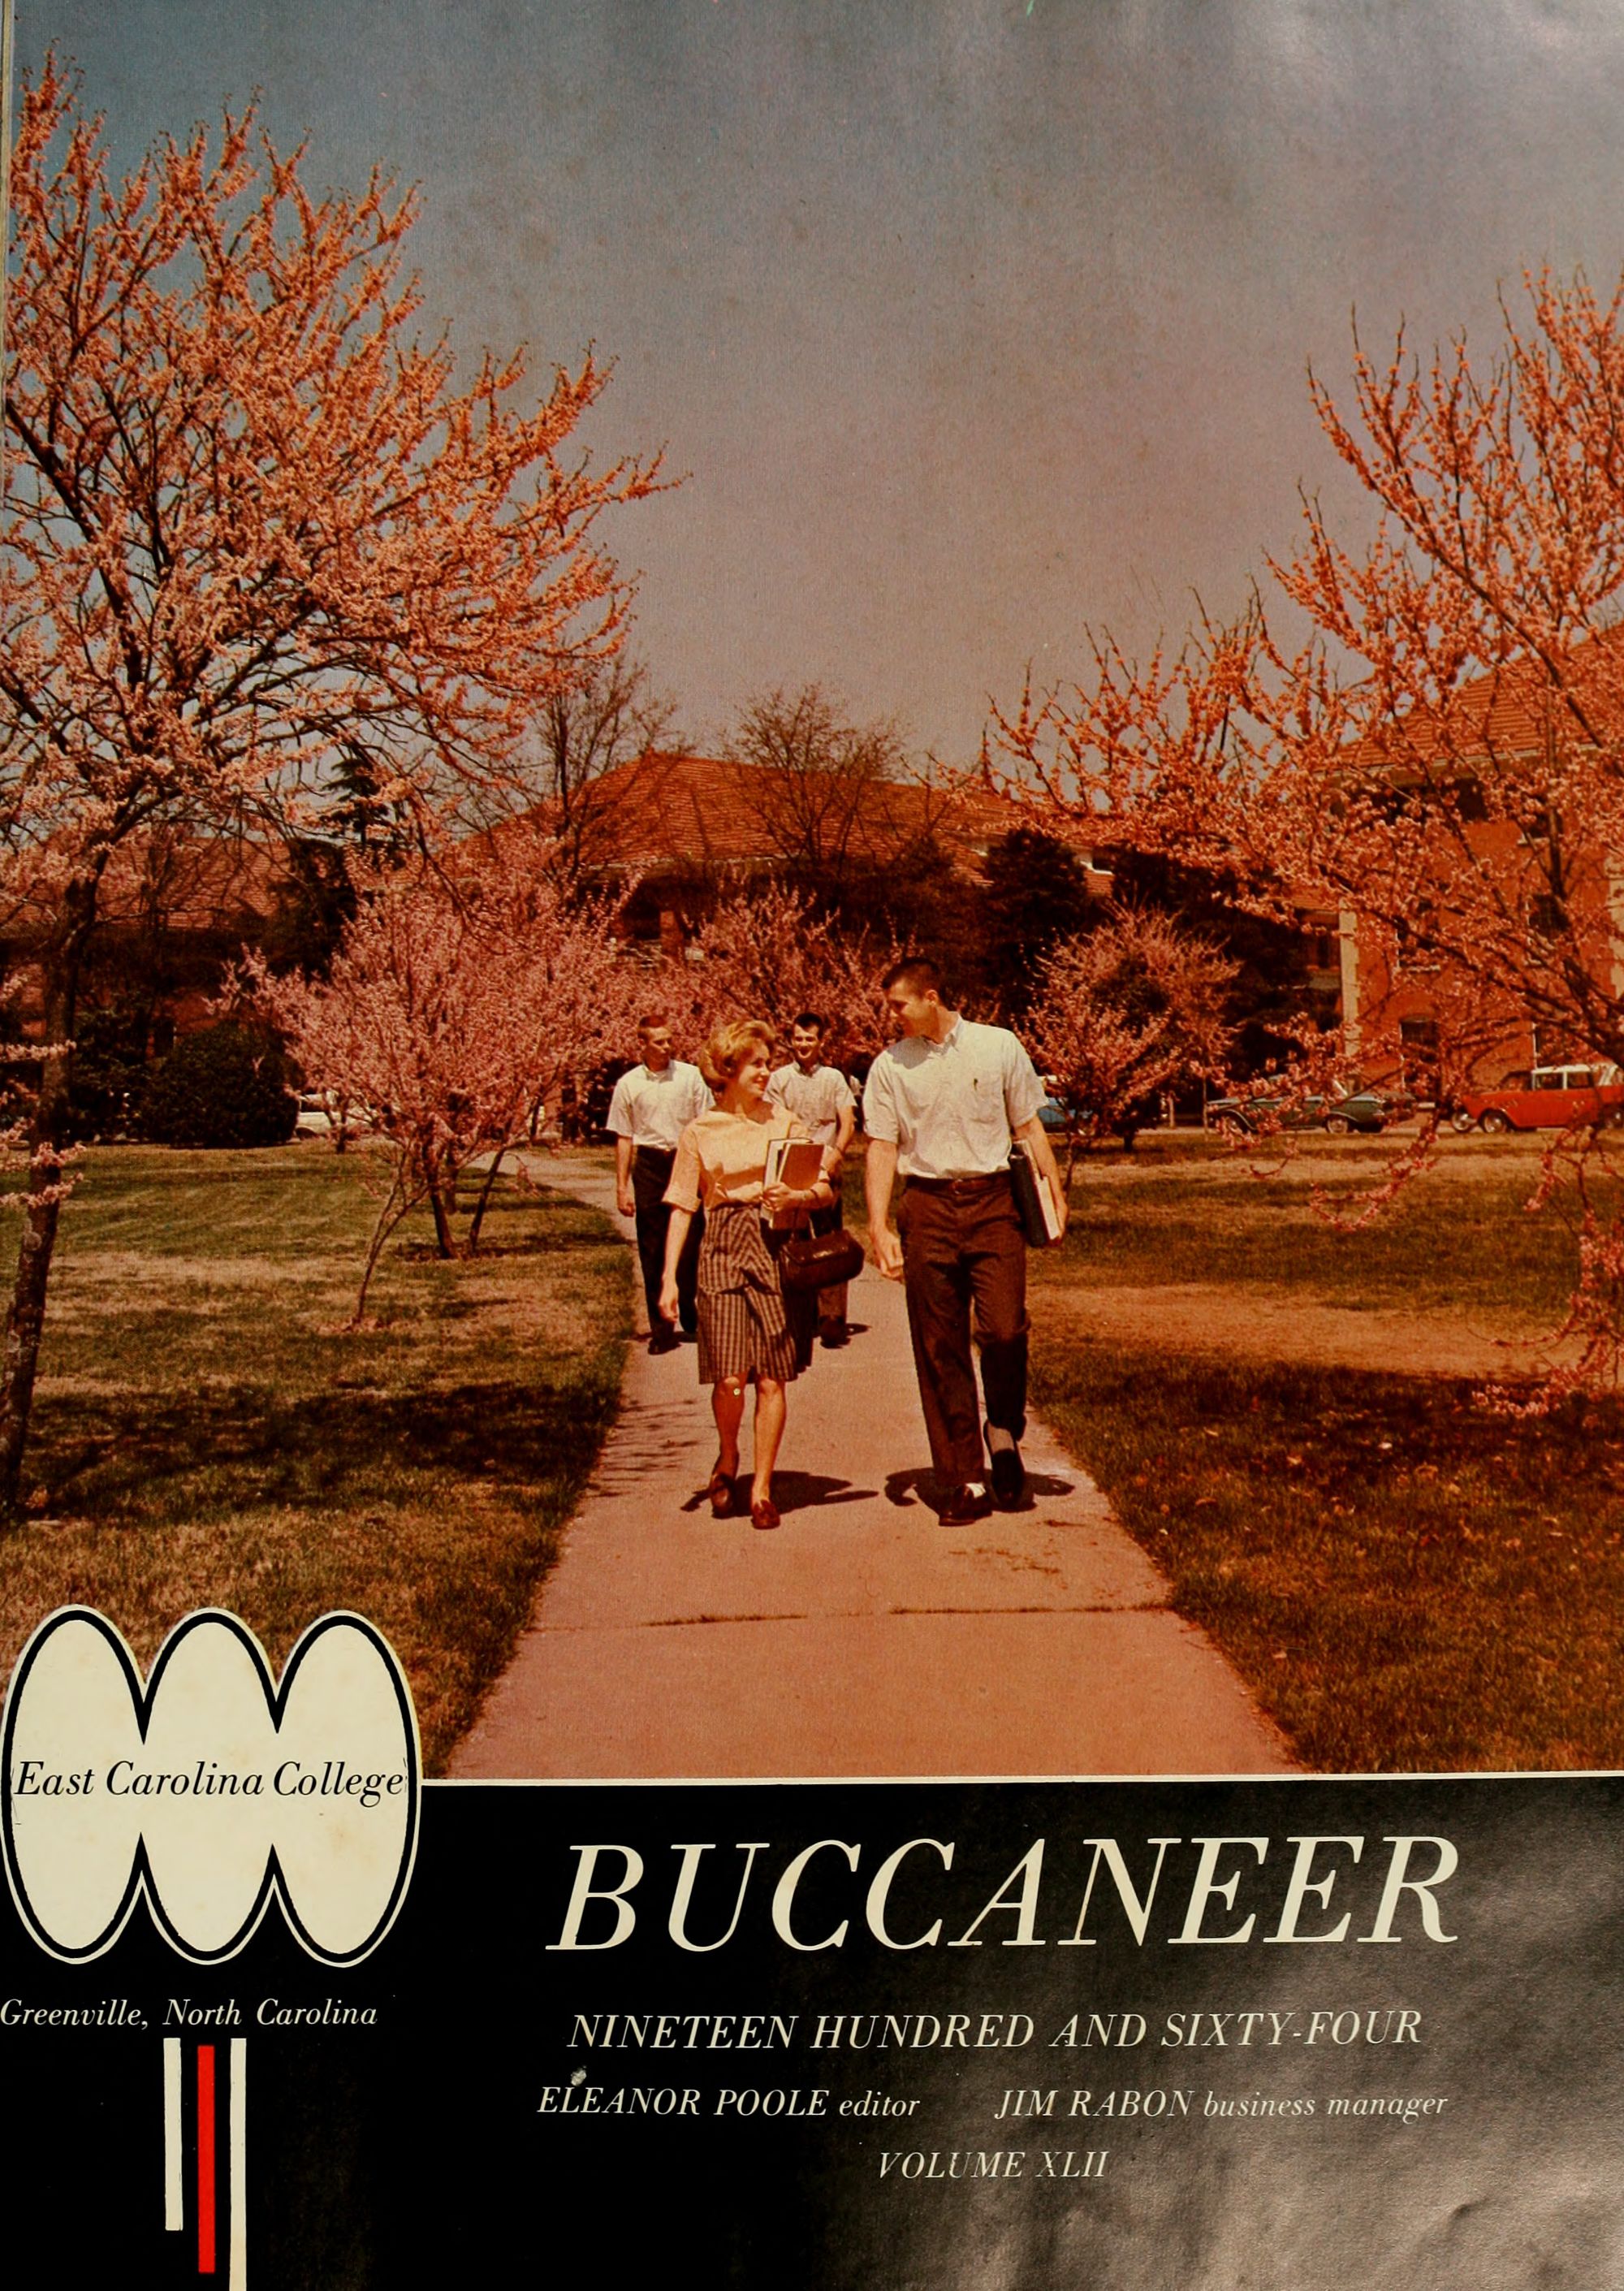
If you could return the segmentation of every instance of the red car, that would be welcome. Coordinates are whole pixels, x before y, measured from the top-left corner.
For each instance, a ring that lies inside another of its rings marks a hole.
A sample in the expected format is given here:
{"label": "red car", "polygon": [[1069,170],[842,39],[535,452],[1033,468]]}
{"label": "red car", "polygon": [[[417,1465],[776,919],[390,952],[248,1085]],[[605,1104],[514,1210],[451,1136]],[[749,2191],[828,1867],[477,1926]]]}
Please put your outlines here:
{"label": "red car", "polygon": [[1466,1090],[1452,1118],[1453,1128],[1463,1134],[1475,1127],[1491,1133],[1551,1128],[1624,1126],[1624,1078],[1616,1064],[1573,1065],[1521,1070],[1507,1075],[1498,1088],[1487,1091]]}

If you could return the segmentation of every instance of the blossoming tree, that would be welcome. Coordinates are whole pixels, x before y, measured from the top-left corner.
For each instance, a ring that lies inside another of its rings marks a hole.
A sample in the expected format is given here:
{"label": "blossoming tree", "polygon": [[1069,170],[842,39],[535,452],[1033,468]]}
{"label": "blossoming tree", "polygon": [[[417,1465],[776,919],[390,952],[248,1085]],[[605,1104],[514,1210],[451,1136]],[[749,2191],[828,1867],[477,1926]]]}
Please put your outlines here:
{"label": "blossoming tree", "polygon": [[[277,976],[256,955],[244,962],[236,985],[250,1009],[280,1034],[309,1086],[354,1109],[372,1151],[360,1156],[365,1171],[382,1148],[382,1202],[365,1262],[355,1318],[360,1322],[372,1275],[388,1235],[414,1205],[429,1203],[440,1254],[452,1255],[459,1178],[480,1158],[491,1156],[493,1172],[562,1086],[603,1064],[629,1029],[637,975],[620,953],[611,905],[573,898],[550,863],[556,856],[519,825],[397,868],[361,859],[353,864],[357,910],[324,977]],[[476,1247],[484,1194],[468,1240]]]}
{"label": "blossoming tree", "polygon": [[[1341,542],[1312,497],[1298,551],[1270,569],[1274,588],[1234,627],[1200,626],[1181,655],[1137,665],[1105,642],[1075,689],[1024,700],[997,727],[1003,762],[1041,806],[1084,811],[1099,833],[1236,871],[1260,912],[1335,911],[1384,989],[1381,1003],[1344,1015],[1367,1062],[1405,1002],[1429,1014],[1441,1098],[1447,1099],[1480,1059],[1532,1028],[1545,1056],[1624,1060],[1624,287],[1602,301],[1586,282],[1531,279],[1527,319],[1507,316],[1498,355],[1486,361],[1460,340],[1423,366],[1399,343],[1385,361],[1355,348],[1352,412],[1313,385],[1325,436],[1371,503],[1372,527],[1360,543]],[[1551,1388],[1617,1374],[1624,1362],[1624,1230],[1591,1190],[1583,1208],[1579,1285],[1570,1329],[1583,1358]]]}
{"label": "blossoming tree", "polygon": [[1093,931],[1062,942],[1042,963],[1023,1034],[1035,1061],[1087,1134],[1120,1136],[1129,1146],[1145,1121],[1147,1104],[1163,1092],[1195,1079],[1218,1080],[1234,1038],[1225,1010],[1225,993],[1238,967],[1165,913],[1126,906]]}
{"label": "blossoming tree", "polygon": [[737,890],[703,923],[677,977],[672,996],[690,1039],[697,1041],[725,1016],[745,1015],[766,1018],[785,1046],[796,1015],[811,1009],[824,1018],[830,1051],[848,1057],[872,1056],[892,1034],[877,982],[899,951],[892,936],[852,931],[829,920],[804,892],[779,883],[768,882]]}
{"label": "blossoming tree", "polygon": [[527,399],[522,362],[486,357],[461,387],[446,342],[418,340],[419,295],[401,265],[414,205],[376,176],[357,197],[314,193],[300,155],[277,152],[249,114],[227,117],[218,139],[162,140],[128,181],[114,178],[97,121],[79,117],[69,82],[50,63],[23,97],[12,181],[14,224],[4,412],[6,532],[0,566],[0,889],[25,911],[42,981],[44,1029],[20,1259],[0,1383],[0,1509],[15,1503],[54,1241],[79,981],[110,861],[155,826],[276,837],[305,832],[342,793],[338,760],[359,744],[390,800],[444,807],[500,795],[518,772],[526,727],[550,697],[620,644],[625,596],[592,529],[605,509],[648,491],[655,470],[627,461],[595,472],[569,440],[604,382],[591,360]]}

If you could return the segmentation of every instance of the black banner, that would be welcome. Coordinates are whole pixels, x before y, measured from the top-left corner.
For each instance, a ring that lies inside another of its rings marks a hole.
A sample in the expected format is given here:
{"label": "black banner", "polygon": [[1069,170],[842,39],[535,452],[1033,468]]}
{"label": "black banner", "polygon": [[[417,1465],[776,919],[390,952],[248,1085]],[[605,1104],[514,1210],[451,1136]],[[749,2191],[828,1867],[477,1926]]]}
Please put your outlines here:
{"label": "black banner", "polygon": [[158,1939],[143,1907],[110,1952],[88,1966],[53,1964],[6,1915],[4,1999],[14,2239],[54,2247],[67,2281],[233,2279],[285,2287],[541,2279],[567,2268],[615,2285],[698,2268],[710,2282],[839,2291],[1242,2285],[1329,2291],[1358,2282],[1469,2287],[1612,2285],[1620,2239],[1617,1780],[1459,1779],[1171,1784],[430,1785],[412,1890],[394,1929],[358,1966],[323,1966],[297,1946],[277,1909],[230,1963],[190,1965]]}

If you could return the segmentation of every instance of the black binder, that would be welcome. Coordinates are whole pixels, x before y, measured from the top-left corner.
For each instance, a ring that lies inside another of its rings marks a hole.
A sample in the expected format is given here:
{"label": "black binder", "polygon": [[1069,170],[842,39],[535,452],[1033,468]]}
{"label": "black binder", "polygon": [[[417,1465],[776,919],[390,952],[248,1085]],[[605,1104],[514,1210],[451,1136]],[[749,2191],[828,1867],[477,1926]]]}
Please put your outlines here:
{"label": "black binder", "polygon": [[1027,1244],[1034,1249],[1050,1246],[1061,1237],[1059,1224],[1049,1186],[1022,1143],[1015,1142],[1010,1147],[1009,1171],[1017,1211]]}

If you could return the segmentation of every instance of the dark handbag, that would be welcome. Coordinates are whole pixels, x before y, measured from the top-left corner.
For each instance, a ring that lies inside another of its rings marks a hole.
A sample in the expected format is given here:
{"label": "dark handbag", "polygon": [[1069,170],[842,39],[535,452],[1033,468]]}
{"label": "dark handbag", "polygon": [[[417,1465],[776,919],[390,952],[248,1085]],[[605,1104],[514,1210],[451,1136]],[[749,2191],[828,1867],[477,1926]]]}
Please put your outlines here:
{"label": "dark handbag", "polygon": [[784,1242],[776,1256],[783,1288],[794,1292],[815,1291],[856,1279],[864,1265],[864,1250],[855,1236],[840,1228],[823,1234],[794,1234]]}

